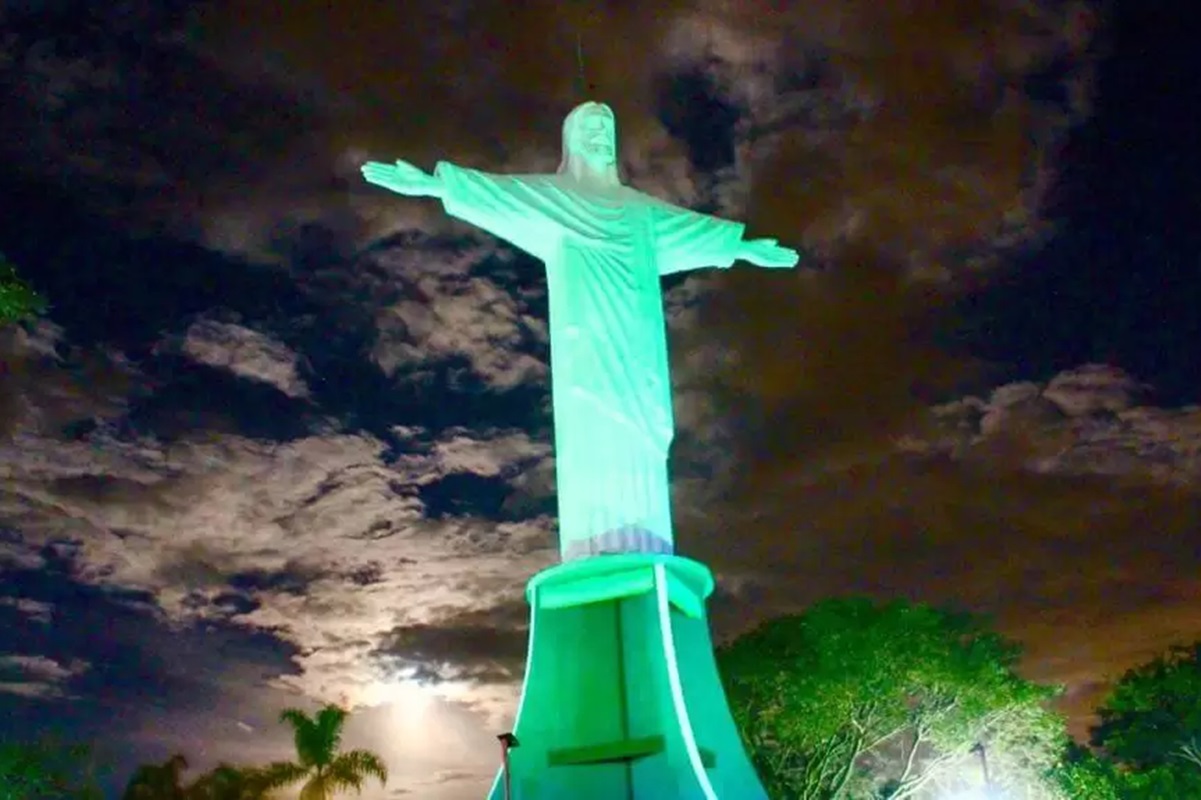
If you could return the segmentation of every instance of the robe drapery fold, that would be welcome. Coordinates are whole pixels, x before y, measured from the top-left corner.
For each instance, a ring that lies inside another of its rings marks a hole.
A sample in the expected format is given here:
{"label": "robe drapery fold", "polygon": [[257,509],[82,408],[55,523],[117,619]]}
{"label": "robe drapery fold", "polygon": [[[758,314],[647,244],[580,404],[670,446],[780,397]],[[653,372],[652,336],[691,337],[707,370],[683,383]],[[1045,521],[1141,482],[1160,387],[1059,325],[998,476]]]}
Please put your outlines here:
{"label": "robe drapery fold", "polygon": [[441,162],[436,168],[447,213],[483,229],[542,260],[547,270],[560,549],[564,561],[604,552],[671,552],[673,548],[667,461],[674,426],[660,275],[704,267],[729,267],[735,259],[745,226],[670,205],[623,185],[591,190],[568,175],[493,175]]}

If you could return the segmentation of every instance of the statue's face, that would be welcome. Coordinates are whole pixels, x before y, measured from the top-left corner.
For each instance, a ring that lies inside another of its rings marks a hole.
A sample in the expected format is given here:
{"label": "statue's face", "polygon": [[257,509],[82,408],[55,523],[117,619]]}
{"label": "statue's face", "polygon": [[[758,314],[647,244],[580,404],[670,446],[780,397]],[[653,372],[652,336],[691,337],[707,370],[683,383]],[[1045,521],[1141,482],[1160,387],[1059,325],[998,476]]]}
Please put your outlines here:
{"label": "statue's face", "polygon": [[615,122],[613,116],[599,108],[585,113],[576,126],[574,150],[581,157],[593,168],[598,170],[610,167],[616,163],[616,143]]}

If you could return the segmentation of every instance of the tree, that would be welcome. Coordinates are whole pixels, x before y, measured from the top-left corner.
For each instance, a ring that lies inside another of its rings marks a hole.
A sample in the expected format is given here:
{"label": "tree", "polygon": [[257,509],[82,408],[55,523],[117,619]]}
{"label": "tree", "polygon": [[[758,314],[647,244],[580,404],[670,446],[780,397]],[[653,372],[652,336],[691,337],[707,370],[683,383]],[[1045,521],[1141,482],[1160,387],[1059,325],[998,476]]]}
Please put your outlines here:
{"label": "tree", "polygon": [[221,764],[189,784],[183,783],[183,775],[188,766],[186,758],[178,753],[162,764],[143,765],[136,770],[122,796],[123,800],[265,800],[271,795],[270,777],[264,769]]}
{"label": "tree", "polygon": [[181,754],[175,754],[161,764],[148,764],[139,767],[132,776],[122,796],[122,800],[187,800],[187,794],[182,780],[182,776],[188,765],[186,758]]}
{"label": "tree", "polygon": [[1164,655],[1126,672],[1115,685],[1099,712],[1100,721],[1091,731],[1092,742],[1116,761],[1135,769],[1183,763],[1201,771],[1201,686],[1201,641],[1187,647],[1173,647]]}
{"label": "tree", "polygon": [[1043,706],[1057,691],[1025,681],[1014,672],[1020,650],[970,616],[902,602],[881,605],[866,599],[842,599],[820,602],[803,614],[772,620],[718,652],[729,697],[750,753],[771,793],[806,800],[832,800],[873,797],[893,800],[967,791],[983,786],[982,770],[976,754],[981,747],[986,754],[994,787],[1027,797],[1060,797],[1064,793],[1047,777],[1067,742],[1063,720]]}
{"label": "tree", "polygon": [[187,800],[265,800],[270,794],[269,777],[263,769],[235,766],[223,763],[196,779],[186,790]]}
{"label": "tree", "polygon": [[20,321],[44,312],[46,308],[46,302],[30,285],[19,277],[14,266],[0,253],[0,325]]}
{"label": "tree", "polygon": [[32,743],[18,743],[0,742],[0,800],[102,800],[103,796],[91,773],[89,748],[78,745],[64,745],[47,739]]}
{"label": "tree", "polygon": [[1119,679],[1099,711],[1099,723],[1091,730],[1091,742],[1129,775],[1132,796],[1140,790],[1142,796],[1201,796],[1201,641],[1188,646],[1173,647],[1165,654],[1128,671]]}
{"label": "tree", "polygon": [[1125,783],[1124,776],[1112,763],[1099,757],[1089,749],[1073,743],[1066,749],[1063,760],[1053,771],[1055,780],[1069,798],[1089,798],[1089,800],[1124,800],[1125,796],[1122,792]]}
{"label": "tree", "polygon": [[354,750],[342,753],[338,752],[347,711],[333,705],[326,705],[312,717],[297,709],[287,709],[281,715],[280,720],[293,728],[297,762],[275,762],[263,770],[266,785],[277,788],[304,781],[299,800],[329,800],[337,792],[350,789],[360,792],[366,778],[375,777],[386,786],[387,770],[381,758],[375,753],[365,750]]}

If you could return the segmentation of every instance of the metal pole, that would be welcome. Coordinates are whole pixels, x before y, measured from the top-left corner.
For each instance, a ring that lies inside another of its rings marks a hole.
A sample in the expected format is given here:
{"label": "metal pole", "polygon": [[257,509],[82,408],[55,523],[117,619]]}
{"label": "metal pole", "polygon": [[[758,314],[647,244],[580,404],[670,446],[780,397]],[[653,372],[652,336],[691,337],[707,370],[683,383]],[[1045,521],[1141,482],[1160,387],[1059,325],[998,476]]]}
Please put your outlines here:
{"label": "metal pole", "polygon": [[981,743],[977,743],[971,748],[971,752],[975,753],[979,756],[983,777],[986,794],[990,799],[993,795],[993,786],[991,780],[987,759],[985,746]]}
{"label": "metal pole", "polygon": [[519,746],[519,740],[510,732],[497,736],[502,748],[502,766],[505,800],[512,800],[512,787],[510,753],[510,749]]}
{"label": "metal pole", "polygon": [[503,755],[502,754],[503,764],[504,778],[505,800],[511,800],[512,796],[512,789],[511,772],[508,746],[502,743]]}

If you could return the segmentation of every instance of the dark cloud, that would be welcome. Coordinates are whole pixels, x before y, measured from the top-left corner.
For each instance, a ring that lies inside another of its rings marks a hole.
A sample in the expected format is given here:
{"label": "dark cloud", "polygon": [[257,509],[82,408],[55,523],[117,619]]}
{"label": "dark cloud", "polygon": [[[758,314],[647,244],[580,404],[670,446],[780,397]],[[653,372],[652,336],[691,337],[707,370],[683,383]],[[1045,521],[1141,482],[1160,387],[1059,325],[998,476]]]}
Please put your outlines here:
{"label": "dark cloud", "polygon": [[399,626],[384,637],[378,654],[414,669],[417,680],[441,681],[466,679],[485,683],[519,680],[523,670],[527,647],[528,608],[521,602],[509,602],[484,611],[469,612],[447,618],[434,625]]}
{"label": "dark cloud", "polygon": [[236,573],[227,577],[229,585],[241,591],[277,591],[297,595],[303,595],[307,587],[322,575],[314,567],[297,564],[287,565],[282,569],[270,571],[264,570],[249,570]]}
{"label": "dark cloud", "polygon": [[239,433],[257,439],[289,441],[303,436],[315,427],[311,406],[305,402],[295,400],[272,385],[182,358],[161,357],[154,360],[149,378],[157,383],[155,392],[132,405],[126,418],[132,429],[169,441],[175,440],[195,431]]}
{"label": "dark cloud", "polygon": [[100,6],[52,3],[6,19],[7,55],[0,71],[5,87],[6,148],[13,167],[44,179],[51,175],[92,209],[123,216],[126,222],[165,220],[184,225],[204,202],[212,202],[213,175],[236,175],[240,181],[260,180],[279,163],[267,156],[294,150],[316,118],[295,95],[263,81],[251,82],[229,74],[186,44],[194,10],[184,3],[128,3]]}
{"label": "dark cloud", "polygon": [[[457,0],[435,5],[296,2],[285,11],[266,1],[174,6],[169,14],[128,14],[92,9],[70,22],[51,14],[22,15],[8,69],[20,162],[54,166],[68,187],[84,181],[90,207],[123,210],[256,253],[337,259],[361,233],[361,199],[376,196],[359,182],[347,153],[398,154],[427,165],[439,157],[485,164],[509,163],[533,149],[556,154],[563,113],[587,93],[614,104],[629,142],[645,140],[663,123],[699,169],[753,164],[752,225],[826,251],[853,237],[894,256],[920,251],[925,268],[944,268],[1002,227],[1027,229],[1036,217],[1040,171],[1064,126],[1085,111],[1090,22],[1075,4],[987,3],[966,14],[955,3],[923,2],[901,14],[875,3],[795,3],[786,9],[704,2],[571,4]],[[583,47],[587,88],[579,88],[577,39]],[[1025,84],[1037,77],[1043,89],[1034,99]]]}
{"label": "dark cloud", "polygon": [[692,168],[707,173],[735,166],[739,123],[743,117],[743,111],[735,106],[716,84],[714,77],[698,66],[687,71],[663,76],[657,108],[659,118],[670,135],[684,143]]}
{"label": "dark cloud", "polygon": [[382,5],[356,1],[336,5],[308,1],[291,4],[285,13],[269,2],[240,3],[222,8],[219,3],[201,19],[207,42],[220,53],[237,48],[274,56],[322,91],[333,116],[328,134],[345,146],[397,152],[420,161],[485,152],[498,159],[532,139],[556,143],[564,111],[582,98],[577,88],[577,35],[584,48],[587,94],[610,98],[629,128],[638,126],[639,114],[649,107],[650,91],[642,76],[654,71],[655,44],[686,3],[670,2],[651,6],[619,0],[597,4],[566,4],[541,0],[516,6],[499,0],[463,1],[426,5]]}
{"label": "dark cloud", "polygon": [[0,641],[19,643],[21,651],[43,665],[65,664],[55,674],[71,674],[63,690],[74,696],[67,703],[47,703],[47,694],[21,696],[0,691],[0,716],[19,731],[38,731],[93,745],[112,768],[110,791],[122,785],[138,759],[163,759],[182,748],[200,769],[220,759],[237,760],[262,747],[253,737],[239,731],[224,713],[212,714],[236,696],[239,719],[266,725],[289,698],[266,684],[269,678],[292,671],[290,647],[269,636],[228,625],[173,627],[155,609],[150,595],[90,586],[74,580],[72,563],[47,553],[49,564],[38,570],[9,570],[4,575],[6,588],[32,601],[56,608],[54,626],[0,613]]}
{"label": "dark cloud", "polygon": [[474,514],[496,518],[502,516],[508,499],[514,492],[508,480],[499,476],[484,476],[472,473],[448,475],[421,488],[419,495],[433,518],[465,514]]}
{"label": "dark cloud", "polygon": [[[1200,591],[1201,505],[1195,456],[1201,430],[1195,409],[1159,409],[1136,405],[1142,387],[1121,371],[1094,366],[1061,375],[1045,384],[1026,383],[996,389],[987,400],[971,398],[931,410],[925,434],[892,439],[892,454],[837,461],[821,460],[760,474],[688,539],[690,550],[722,571],[757,577],[759,605],[737,603],[740,613],[726,616],[728,629],[835,594],[860,593],[941,603],[995,616],[1002,630],[1027,645],[1029,671],[1040,679],[1065,682],[1077,732],[1109,679],[1201,626],[1190,598]],[[1047,404],[1036,416],[1019,411],[1037,401]],[[739,531],[733,548],[719,530]]]}
{"label": "dark cloud", "polygon": [[431,681],[467,680],[486,683],[515,681],[522,675],[525,652],[524,632],[506,633],[489,627],[461,628],[456,629],[440,626],[417,626],[397,632],[394,640],[386,644],[404,653],[402,660],[413,662],[412,672],[414,679],[420,682]]}
{"label": "dark cloud", "polygon": [[23,225],[5,231],[5,252],[46,296],[52,298],[52,318],[64,327],[72,345],[84,348],[116,347],[132,358],[143,358],[167,335],[182,335],[201,312],[240,319],[273,332],[272,325],[290,317],[318,316],[329,321],[338,309],[298,285],[285,271],[247,264],[196,245],[165,238],[147,238],[130,231],[123,222],[97,216],[94,209],[81,208],[81,199],[52,184],[31,182],[0,171],[6,195],[23,209]]}

